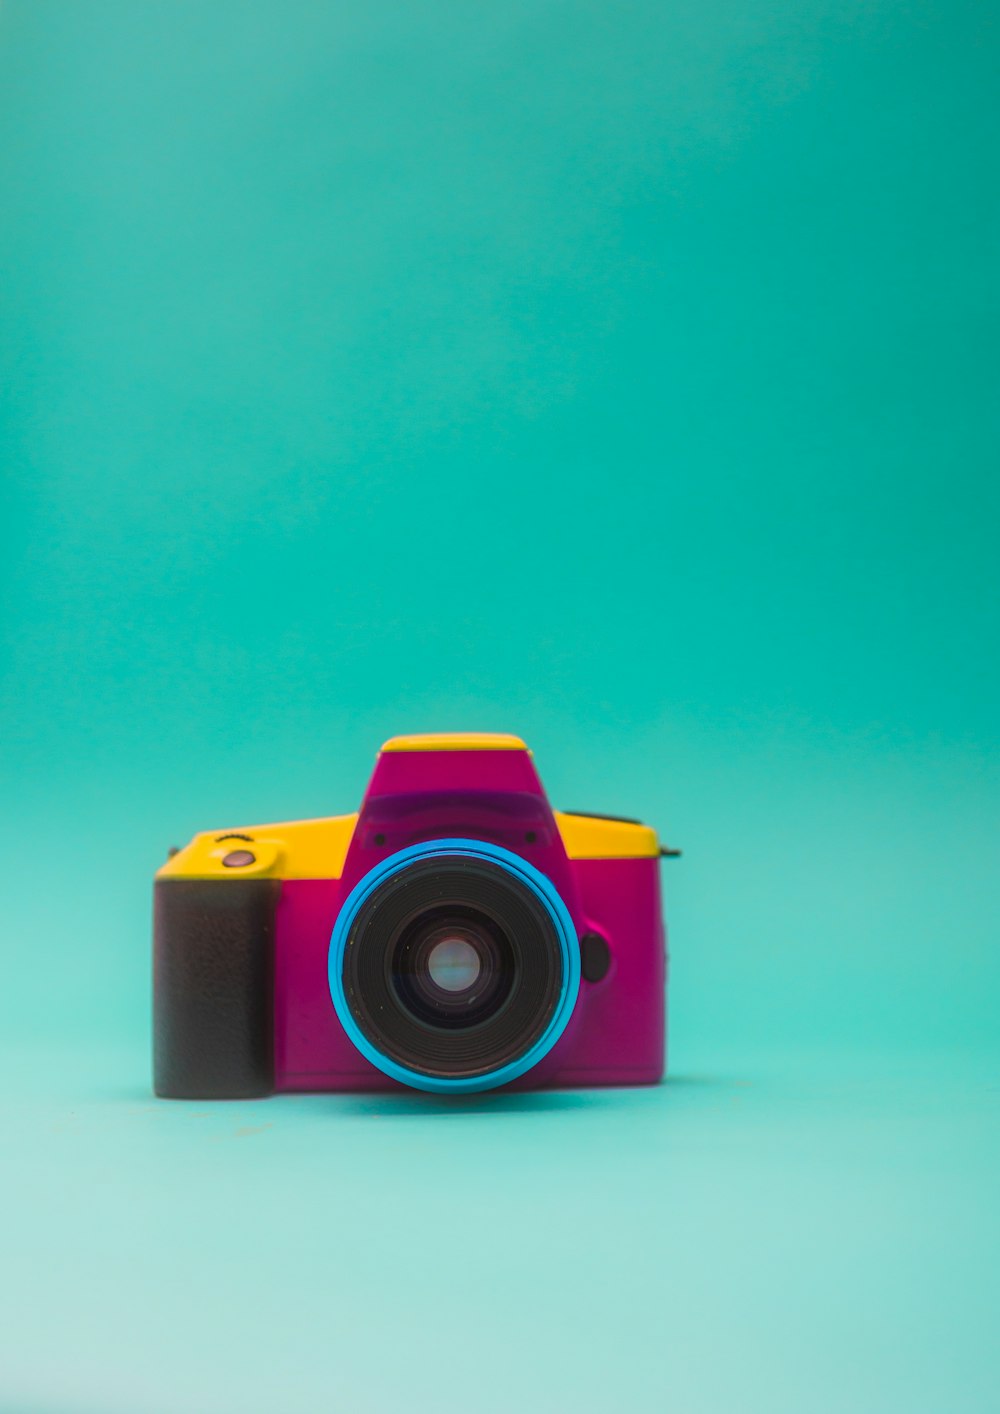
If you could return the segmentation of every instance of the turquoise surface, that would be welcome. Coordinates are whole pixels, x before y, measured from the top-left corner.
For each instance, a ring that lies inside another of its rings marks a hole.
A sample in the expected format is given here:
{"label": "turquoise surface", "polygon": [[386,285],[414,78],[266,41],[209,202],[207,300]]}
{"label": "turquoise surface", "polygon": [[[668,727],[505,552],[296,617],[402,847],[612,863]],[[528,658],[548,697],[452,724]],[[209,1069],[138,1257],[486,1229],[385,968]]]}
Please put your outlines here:
{"label": "turquoise surface", "polygon": [[[682,1414],[984,1414],[997,1409],[1000,1254],[998,751],[996,28],[982,4],[720,0],[675,3],[165,4],[9,0],[0,10],[0,827],[7,879],[0,942],[0,1409],[21,1414],[171,1414],[179,1410],[678,1411]],[[351,809],[380,740],[394,731],[509,729],[527,737],[557,806],[641,815],[686,853],[663,867],[672,940],[671,1079],[656,1090],[469,1099],[294,1097],[218,1106],[155,1102],[149,1092],[149,879],[167,851],[197,829]]]}

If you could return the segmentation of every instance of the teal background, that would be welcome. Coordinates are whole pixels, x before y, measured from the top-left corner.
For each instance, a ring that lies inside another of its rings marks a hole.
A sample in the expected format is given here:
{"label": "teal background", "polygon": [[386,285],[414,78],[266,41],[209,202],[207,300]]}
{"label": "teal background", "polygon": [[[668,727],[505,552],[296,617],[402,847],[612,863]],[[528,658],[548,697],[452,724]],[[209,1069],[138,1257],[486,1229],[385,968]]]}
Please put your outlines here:
{"label": "teal background", "polygon": [[[153,4],[9,0],[0,11],[0,318],[3,924],[0,999],[0,1408],[21,1412],[340,1409],[360,1411],[990,1411],[1000,1408],[995,1333],[1000,1304],[997,807],[997,27],[989,4],[714,0],[643,3]],[[528,738],[556,805],[641,815],[686,853],[664,869],[672,940],[671,1079],[658,1090],[472,1099],[312,1097],[218,1106],[156,1103],[149,1094],[149,907],[152,870],[196,829],[352,809],[381,739],[399,730],[510,729]]]}

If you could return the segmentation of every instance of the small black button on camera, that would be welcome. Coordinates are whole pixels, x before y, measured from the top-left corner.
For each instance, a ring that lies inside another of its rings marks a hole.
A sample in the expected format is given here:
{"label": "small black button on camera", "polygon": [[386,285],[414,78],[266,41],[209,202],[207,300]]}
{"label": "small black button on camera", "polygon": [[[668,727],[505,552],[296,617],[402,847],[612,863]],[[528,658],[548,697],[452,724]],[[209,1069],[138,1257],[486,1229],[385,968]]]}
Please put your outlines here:
{"label": "small black button on camera", "polygon": [[604,938],[597,934],[590,933],[583,936],[580,941],[581,955],[581,970],[583,978],[589,982],[599,982],[605,977],[609,969],[611,960],[609,947]]}
{"label": "small black button on camera", "polygon": [[223,866],[227,868],[242,868],[251,865],[255,862],[256,857],[251,851],[245,850],[236,850],[228,853],[223,857],[222,862]]}

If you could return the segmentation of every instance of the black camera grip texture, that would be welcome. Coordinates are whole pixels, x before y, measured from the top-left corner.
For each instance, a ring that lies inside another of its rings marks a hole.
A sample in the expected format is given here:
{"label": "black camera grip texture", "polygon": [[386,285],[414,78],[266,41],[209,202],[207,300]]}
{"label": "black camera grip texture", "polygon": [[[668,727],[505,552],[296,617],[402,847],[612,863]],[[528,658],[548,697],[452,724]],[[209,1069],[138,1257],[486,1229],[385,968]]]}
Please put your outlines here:
{"label": "black camera grip texture", "polygon": [[228,880],[160,879],[154,884],[154,1089],[160,1097],[202,1099],[263,1097],[273,1091],[273,981],[274,917],[281,882],[273,879]]}

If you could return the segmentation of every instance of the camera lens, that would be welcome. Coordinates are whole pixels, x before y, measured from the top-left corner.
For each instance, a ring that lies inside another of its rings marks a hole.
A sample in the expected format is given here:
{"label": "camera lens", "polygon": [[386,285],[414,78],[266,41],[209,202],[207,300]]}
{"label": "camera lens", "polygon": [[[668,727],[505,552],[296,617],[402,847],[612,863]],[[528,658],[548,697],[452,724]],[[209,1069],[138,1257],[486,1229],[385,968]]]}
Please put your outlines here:
{"label": "camera lens", "polygon": [[421,1076],[454,1079],[486,1075],[524,1057],[546,1031],[561,999],[565,977],[564,948],[553,914],[540,895],[510,869],[488,859],[442,855],[409,863],[387,877],[366,897],[347,932],[342,965],[343,993],[355,1024],[378,1054]]}

